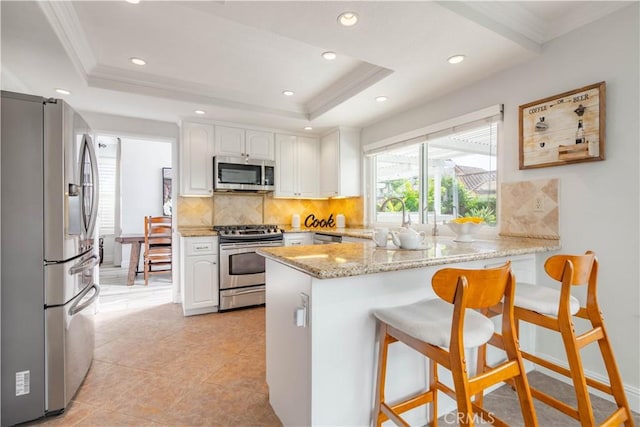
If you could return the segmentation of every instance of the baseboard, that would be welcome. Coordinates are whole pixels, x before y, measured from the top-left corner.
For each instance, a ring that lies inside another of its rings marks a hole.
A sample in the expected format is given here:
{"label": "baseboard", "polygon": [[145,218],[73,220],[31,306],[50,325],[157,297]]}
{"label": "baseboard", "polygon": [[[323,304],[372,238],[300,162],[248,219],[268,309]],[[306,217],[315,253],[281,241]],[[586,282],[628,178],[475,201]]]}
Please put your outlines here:
{"label": "baseboard", "polygon": [[[640,413],[640,388],[629,386],[624,383],[624,388],[630,408],[633,412]],[[535,370],[567,384],[572,386],[572,382],[571,379],[541,366],[536,365]],[[608,377],[585,369],[585,375],[595,380],[608,384],[609,380]],[[536,354],[537,356],[568,369],[568,365],[565,361],[546,355]],[[592,388],[588,388],[591,394],[612,402],[614,401],[612,396],[608,394]]]}

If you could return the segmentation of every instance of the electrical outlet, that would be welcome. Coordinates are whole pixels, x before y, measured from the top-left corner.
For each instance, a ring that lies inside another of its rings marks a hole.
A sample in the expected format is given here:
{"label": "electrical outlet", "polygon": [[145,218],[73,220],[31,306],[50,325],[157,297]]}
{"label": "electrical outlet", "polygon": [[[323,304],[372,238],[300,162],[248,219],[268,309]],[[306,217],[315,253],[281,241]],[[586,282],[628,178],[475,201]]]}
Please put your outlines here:
{"label": "electrical outlet", "polygon": [[542,195],[538,195],[534,198],[534,202],[533,211],[536,212],[543,212],[544,210],[544,198]]}

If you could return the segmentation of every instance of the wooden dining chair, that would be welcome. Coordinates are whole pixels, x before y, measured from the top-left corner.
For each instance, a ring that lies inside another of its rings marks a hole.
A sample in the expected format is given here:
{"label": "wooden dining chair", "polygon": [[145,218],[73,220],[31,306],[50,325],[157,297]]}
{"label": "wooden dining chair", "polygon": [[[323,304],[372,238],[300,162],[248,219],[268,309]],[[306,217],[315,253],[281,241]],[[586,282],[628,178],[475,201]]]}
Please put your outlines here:
{"label": "wooden dining chair", "polygon": [[[431,404],[431,425],[437,425],[438,391],[443,392],[456,400],[458,411],[456,417],[460,426],[472,426],[481,420],[495,425],[506,426],[503,421],[471,399],[490,387],[509,379],[515,384],[525,426],[537,426],[537,420],[514,329],[513,302],[515,280],[508,261],[504,266],[492,269],[474,270],[447,268],[437,271],[432,279],[432,287],[439,298],[426,299],[410,305],[377,309],[374,314],[378,321],[379,333],[378,374],[374,409],[375,425],[379,427],[385,420],[392,420],[396,425],[405,426],[409,425],[399,414],[424,404]],[[429,389],[393,404],[385,402],[385,388],[388,352],[388,346],[397,341],[403,343],[430,359]],[[504,298],[502,326],[507,360],[479,375],[469,375],[464,348],[476,348],[487,342],[494,335],[494,323],[476,310],[498,304]],[[451,371],[454,388],[450,388],[438,379],[438,365]]]}
{"label": "wooden dining chair", "polygon": [[148,285],[149,276],[152,274],[162,274],[171,273],[172,267],[172,234],[171,217],[162,216],[158,217],[147,216],[145,219],[145,226],[144,273],[144,279],[145,285]]}
{"label": "wooden dining chair", "polygon": [[[583,427],[596,425],[588,387],[592,387],[611,396],[617,405],[616,409],[600,426],[617,426],[621,424],[631,427],[634,423],[611,345],[609,340],[601,310],[597,298],[597,285],[598,261],[594,252],[588,251],[583,255],[556,255],[547,259],[544,266],[546,272],[549,277],[560,283],[560,290],[534,284],[518,283],[516,287],[514,312],[517,332],[521,321],[559,333],[562,339],[567,357],[568,368],[525,351],[521,351],[523,358],[566,377],[571,380],[576,394],[577,408],[569,405],[557,399],[547,390],[531,388],[533,397],[567,415],[579,421]],[[608,375],[609,384],[587,377],[584,371],[580,351],[587,346],[597,343]],[[577,298],[571,295],[572,287],[587,285],[586,305],[582,306]],[[486,346],[479,350],[478,370],[490,369],[485,360]],[[588,327],[576,322],[576,318],[588,320]],[[499,314],[498,305],[492,309],[491,315]],[[500,339],[490,342],[500,347]]]}

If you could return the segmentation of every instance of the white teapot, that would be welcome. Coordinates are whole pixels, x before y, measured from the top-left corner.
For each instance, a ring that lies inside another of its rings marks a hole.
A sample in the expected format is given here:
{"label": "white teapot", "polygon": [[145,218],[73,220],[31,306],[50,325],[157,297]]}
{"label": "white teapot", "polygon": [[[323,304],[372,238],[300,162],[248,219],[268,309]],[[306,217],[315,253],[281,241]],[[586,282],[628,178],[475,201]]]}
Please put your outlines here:
{"label": "white teapot", "polygon": [[424,232],[419,233],[411,228],[403,228],[400,232],[396,231],[391,231],[392,240],[395,245],[401,248],[406,249],[415,249],[421,246],[424,236]]}

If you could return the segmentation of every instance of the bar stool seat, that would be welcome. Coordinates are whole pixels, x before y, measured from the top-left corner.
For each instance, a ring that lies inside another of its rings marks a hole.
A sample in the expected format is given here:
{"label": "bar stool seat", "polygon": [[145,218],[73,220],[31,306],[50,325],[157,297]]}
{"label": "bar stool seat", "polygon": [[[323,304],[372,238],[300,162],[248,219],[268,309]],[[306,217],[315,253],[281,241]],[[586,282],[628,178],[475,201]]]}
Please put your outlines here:
{"label": "bar stool seat", "polygon": [[[379,320],[417,339],[436,346],[449,348],[450,344],[453,314],[453,305],[439,298],[432,298],[419,301],[409,305],[378,309],[373,313]],[[487,342],[493,335],[495,328],[493,322],[485,316],[474,310],[467,309],[465,316],[465,321],[463,329],[463,340],[467,348],[477,347]]]}
{"label": "bar stool seat", "polygon": [[[514,306],[533,311],[538,313],[557,317],[560,304],[560,300],[561,296],[560,291],[546,287],[528,283],[518,282],[516,288]],[[570,296],[569,304],[570,312],[573,316],[580,310],[580,303],[578,299],[573,296]]]}

